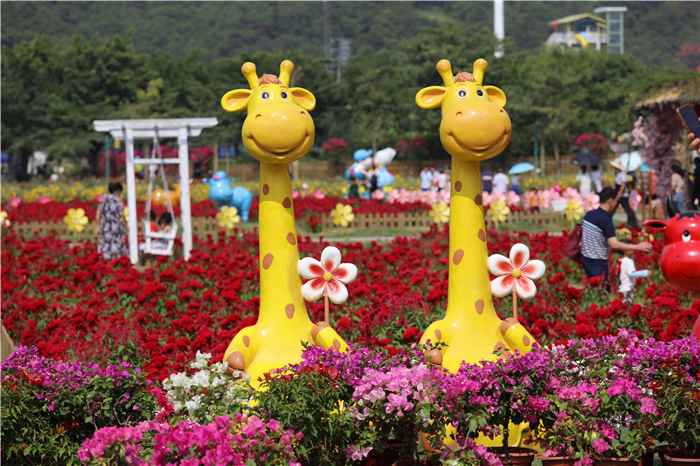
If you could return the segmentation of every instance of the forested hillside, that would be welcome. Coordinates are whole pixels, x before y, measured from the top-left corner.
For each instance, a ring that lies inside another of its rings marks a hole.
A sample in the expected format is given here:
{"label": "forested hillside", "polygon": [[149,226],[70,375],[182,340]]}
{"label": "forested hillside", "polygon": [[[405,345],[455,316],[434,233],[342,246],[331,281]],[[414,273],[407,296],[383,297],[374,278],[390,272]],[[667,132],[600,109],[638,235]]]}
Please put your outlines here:
{"label": "forested hillside", "polygon": [[[232,58],[244,53],[297,49],[309,55],[324,56],[323,2],[56,2],[2,2],[2,44],[11,47],[33,39],[38,33],[49,34],[59,45],[67,45],[76,33],[88,39],[96,33],[105,38],[125,34],[129,28],[135,29],[134,48],[135,53],[166,53],[174,57],[185,56],[194,49],[200,49],[206,61],[224,57]],[[551,33],[547,22],[567,15],[592,11],[597,6],[625,5],[630,9],[625,16],[626,51],[648,66],[682,66],[677,59],[683,45],[700,43],[700,2],[505,2],[505,34],[521,51],[537,49]],[[461,27],[493,28],[493,2],[328,2],[332,37],[344,37],[352,40],[352,49],[356,52],[366,46],[376,52],[383,49],[394,50],[405,40],[416,36],[423,27],[444,27],[451,23]],[[696,68],[699,64],[692,61],[684,66]]]}

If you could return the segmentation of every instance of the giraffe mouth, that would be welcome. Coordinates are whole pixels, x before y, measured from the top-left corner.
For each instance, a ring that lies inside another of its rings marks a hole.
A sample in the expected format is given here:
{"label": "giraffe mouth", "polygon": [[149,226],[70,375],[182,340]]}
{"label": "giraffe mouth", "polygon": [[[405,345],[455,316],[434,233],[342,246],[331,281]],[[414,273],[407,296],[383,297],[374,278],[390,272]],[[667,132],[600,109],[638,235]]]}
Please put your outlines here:
{"label": "giraffe mouth", "polygon": [[454,137],[453,133],[450,133],[449,136],[458,147],[465,152],[469,152],[477,156],[481,156],[498,146],[502,144],[505,139],[508,135],[508,131],[504,131],[504,133],[499,141],[487,148],[482,150],[478,150],[470,148],[464,146]]}
{"label": "giraffe mouth", "polygon": [[262,147],[255,139],[251,134],[248,138],[258,150],[260,150],[263,154],[282,159],[292,154],[298,150],[305,145],[309,138],[308,132],[305,137],[299,145],[290,150],[268,150]]}

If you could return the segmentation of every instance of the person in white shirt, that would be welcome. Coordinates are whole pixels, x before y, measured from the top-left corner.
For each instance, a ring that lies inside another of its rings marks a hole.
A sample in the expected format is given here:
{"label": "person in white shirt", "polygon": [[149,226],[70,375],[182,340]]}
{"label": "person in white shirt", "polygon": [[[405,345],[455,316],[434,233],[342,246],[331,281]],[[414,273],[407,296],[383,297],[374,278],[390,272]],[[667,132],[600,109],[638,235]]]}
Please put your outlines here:
{"label": "person in white shirt", "polygon": [[579,183],[579,191],[582,198],[589,194],[591,189],[591,177],[587,171],[587,167],[581,167],[581,171],[576,175],[576,179]]}
{"label": "person in white shirt", "polygon": [[447,185],[447,175],[445,174],[445,170],[444,168],[440,168],[437,176],[438,180],[438,191],[441,191],[445,189]]}
{"label": "person in white shirt", "polygon": [[509,178],[504,174],[502,169],[499,167],[498,172],[493,179],[493,189],[494,193],[496,192],[500,192],[504,194],[508,191]]}
{"label": "person in white shirt", "polygon": [[431,170],[425,165],[423,169],[419,174],[420,180],[420,187],[422,191],[429,191],[431,186],[431,182],[433,178],[433,174]]}
{"label": "person in white shirt", "polygon": [[[630,306],[634,303],[634,298],[636,279],[630,275],[636,271],[634,262],[632,258],[635,250],[628,250],[626,251],[620,251],[623,256],[619,261],[619,279],[618,292],[624,303]],[[619,241],[626,244],[632,244],[631,240],[625,239]]]}
{"label": "person in white shirt", "polygon": [[597,193],[601,192],[603,188],[602,181],[602,169],[598,166],[592,166],[590,175],[591,179],[595,186],[596,192]]}

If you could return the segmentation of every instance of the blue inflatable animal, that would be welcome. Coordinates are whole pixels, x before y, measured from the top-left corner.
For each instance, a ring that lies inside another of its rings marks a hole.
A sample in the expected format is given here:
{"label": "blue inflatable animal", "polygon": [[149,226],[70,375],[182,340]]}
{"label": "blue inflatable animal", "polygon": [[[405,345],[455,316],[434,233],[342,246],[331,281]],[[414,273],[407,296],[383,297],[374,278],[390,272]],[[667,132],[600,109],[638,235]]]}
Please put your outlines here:
{"label": "blue inflatable animal", "polygon": [[219,209],[223,206],[236,207],[243,221],[247,222],[249,218],[249,211],[252,203],[253,195],[249,190],[241,186],[231,187],[231,183],[235,181],[235,177],[228,178],[226,172],[222,171],[218,171],[210,178],[205,178],[201,181],[210,185],[209,192],[210,199],[216,204]]}

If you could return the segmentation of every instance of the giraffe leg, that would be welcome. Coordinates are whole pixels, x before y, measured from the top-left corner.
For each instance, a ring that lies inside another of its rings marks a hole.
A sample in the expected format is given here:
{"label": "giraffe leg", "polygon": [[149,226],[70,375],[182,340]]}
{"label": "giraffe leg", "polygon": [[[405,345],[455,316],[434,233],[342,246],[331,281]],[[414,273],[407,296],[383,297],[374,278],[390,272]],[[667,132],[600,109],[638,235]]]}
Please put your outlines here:
{"label": "giraffe leg", "polygon": [[500,326],[500,330],[510,350],[513,351],[517,350],[521,353],[527,353],[532,349],[532,345],[535,341],[534,337],[515,319],[511,317],[502,322]]}
{"label": "giraffe leg", "polygon": [[247,371],[254,360],[260,346],[262,338],[259,331],[254,326],[245,328],[238,332],[229,345],[224,355],[224,359],[229,365],[227,372],[231,375],[235,370],[242,371]]}
{"label": "giraffe leg", "polygon": [[336,331],[325,322],[320,322],[311,329],[311,334],[315,344],[321,346],[325,349],[334,348],[340,352],[346,352],[348,349],[348,345],[337,333]]}

